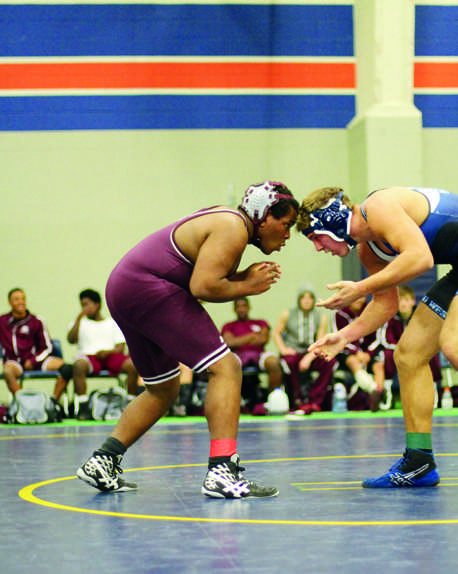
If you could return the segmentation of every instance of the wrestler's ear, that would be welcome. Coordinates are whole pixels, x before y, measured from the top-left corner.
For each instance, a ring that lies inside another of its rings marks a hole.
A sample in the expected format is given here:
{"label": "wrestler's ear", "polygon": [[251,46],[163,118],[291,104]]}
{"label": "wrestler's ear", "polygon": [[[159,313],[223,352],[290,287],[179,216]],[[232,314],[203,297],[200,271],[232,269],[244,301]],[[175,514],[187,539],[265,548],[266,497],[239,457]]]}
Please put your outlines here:
{"label": "wrestler's ear", "polygon": [[260,228],[264,228],[266,225],[270,220],[273,217],[270,211],[269,211],[266,216],[263,220],[263,221],[258,224],[259,229]]}

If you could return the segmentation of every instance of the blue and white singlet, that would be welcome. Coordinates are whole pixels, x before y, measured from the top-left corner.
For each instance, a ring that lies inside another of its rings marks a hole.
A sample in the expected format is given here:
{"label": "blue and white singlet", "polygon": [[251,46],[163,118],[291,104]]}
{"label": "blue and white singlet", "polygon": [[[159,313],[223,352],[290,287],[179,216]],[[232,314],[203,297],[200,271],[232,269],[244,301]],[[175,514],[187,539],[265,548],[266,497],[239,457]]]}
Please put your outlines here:
{"label": "blue and white singlet", "polygon": [[[429,203],[430,213],[420,227],[433,255],[435,264],[458,264],[458,195],[444,190],[431,188],[410,188],[425,196]],[[375,241],[368,241],[367,243],[373,252],[381,259],[385,261],[392,261],[398,254],[389,243],[383,242],[383,250]],[[363,203],[361,207],[361,213],[366,221],[367,215]]]}

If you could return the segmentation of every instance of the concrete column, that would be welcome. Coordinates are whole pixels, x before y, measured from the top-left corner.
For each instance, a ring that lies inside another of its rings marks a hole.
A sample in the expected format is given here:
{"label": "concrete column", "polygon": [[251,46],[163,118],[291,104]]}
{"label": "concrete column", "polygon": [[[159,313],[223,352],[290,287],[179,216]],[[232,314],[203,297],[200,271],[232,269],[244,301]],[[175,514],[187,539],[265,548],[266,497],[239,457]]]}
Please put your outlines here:
{"label": "concrete column", "polygon": [[357,115],[347,127],[348,135],[350,196],[359,203],[371,190],[392,185],[421,185],[423,177],[422,170],[422,131],[421,114],[413,103],[414,16],[414,0],[355,0],[354,8],[355,47],[357,66]]}

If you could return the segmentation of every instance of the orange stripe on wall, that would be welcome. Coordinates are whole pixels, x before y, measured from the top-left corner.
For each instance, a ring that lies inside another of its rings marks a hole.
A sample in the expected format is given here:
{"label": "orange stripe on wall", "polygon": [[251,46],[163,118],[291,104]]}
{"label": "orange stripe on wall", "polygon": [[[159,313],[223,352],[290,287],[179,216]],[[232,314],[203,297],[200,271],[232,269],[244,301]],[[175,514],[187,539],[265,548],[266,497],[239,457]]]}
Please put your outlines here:
{"label": "orange stripe on wall", "polygon": [[0,64],[0,90],[27,89],[86,89],[97,88],[101,89],[144,88],[312,88],[354,88],[356,83],[355,76],[355,63],[288,63],[263,63],[40,63]]}
{"label": "orange stripe on wall", "polygon": [[417,62],[414,66],[414,86],[418,88],[458,88],[458,63],[450,63],[440,62],[436,63],[428,62]]}

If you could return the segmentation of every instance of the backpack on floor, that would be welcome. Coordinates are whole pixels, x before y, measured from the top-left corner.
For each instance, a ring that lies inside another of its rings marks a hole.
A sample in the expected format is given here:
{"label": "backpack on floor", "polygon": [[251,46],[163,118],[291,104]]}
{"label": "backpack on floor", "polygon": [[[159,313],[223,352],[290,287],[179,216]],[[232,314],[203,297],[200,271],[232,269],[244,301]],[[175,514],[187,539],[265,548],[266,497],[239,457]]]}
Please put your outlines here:
{"label": "backpack on floor", "polygon": [[31,389],[29,390],[22,389],[17,391],[9,406],[5,417],[5,421],[12,424],[35,424],[51,422],[61,422],[61,414],[59,410],[51,399],[50,395],[44,391]]}
{"label": "backpack on floor", "polygon": [[106,390],[93,391],[89,397],[89,409],[94,420],[118,420],[129,401],[126,391],[119,387],[112,387]]}

